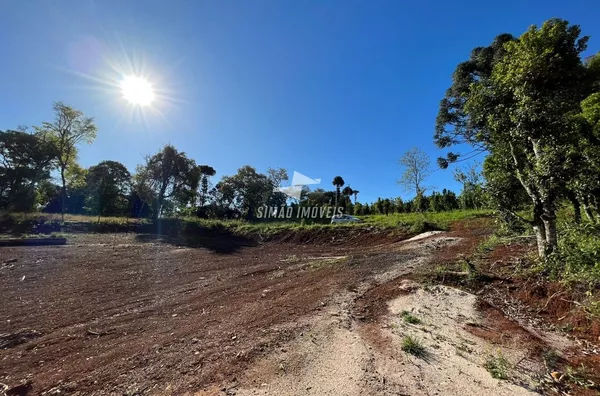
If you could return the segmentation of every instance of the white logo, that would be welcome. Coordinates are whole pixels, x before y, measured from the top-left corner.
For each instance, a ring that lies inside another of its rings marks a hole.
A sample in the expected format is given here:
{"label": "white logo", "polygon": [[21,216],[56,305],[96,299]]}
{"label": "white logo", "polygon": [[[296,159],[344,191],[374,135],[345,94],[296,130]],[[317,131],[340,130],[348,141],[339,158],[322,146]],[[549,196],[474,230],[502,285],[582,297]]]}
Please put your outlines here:
{"label": "white logo", "polygon": [[316,184],[320,184],[321,179],[313,179],[306,176],[298,172],[294,171],[291,186],[283,187],[276,187],[275,191],[281,192],[291,198],[298,200],[301,198],[302,187],[306,185]]}

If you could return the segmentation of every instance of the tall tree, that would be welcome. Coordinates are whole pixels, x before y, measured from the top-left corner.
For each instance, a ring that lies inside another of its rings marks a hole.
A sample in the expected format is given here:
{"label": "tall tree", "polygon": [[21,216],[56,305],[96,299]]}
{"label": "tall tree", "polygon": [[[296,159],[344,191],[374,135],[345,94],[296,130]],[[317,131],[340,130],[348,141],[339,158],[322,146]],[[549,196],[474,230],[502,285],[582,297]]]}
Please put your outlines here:
{"label": "tall tree", "polygon": [[166,199],[170,202],[174,201],[181,206],[185,206],[193,202],[200,180],[200,171],[194,160],[188,158],[184,152],[180,152],[174,147],[170,145],[165,145],[162,150],[152,156],[146,158],[146,164],[138,169],[136,180],[141,186],[136,187],[147,200],[153,199],[155,209],[152,215],[156,218],[161,216],[165,207]]}
{"label": "tall tree", "polygon": [[57,157],[56,147],[49,140],[47,135],[41,132],[30,134],[23,131],[0,132],[0,208],[21,211],[31,210],[36,199],[35,192],[37,185],[50,179],[50,171],[54,168]]}
{"label": "tall tree", "polygon": [[53,122],[43,122],[41,130],[49,132],[54,138],[58,151],[58,166],[60,174],[62,186],[61,194],[62,198],[61,203],[61,208],[62,220],[64,221],[65,206],[67,194],[66,170],[76,161],[77,155],[77,145],[82,142],[91,143],[96,138],[97,128],[92,117],[85,117],[83,112],[74,109],[60,102],[54,102],[53,109],[55,118]]}
{"label": "tall tree", "polygon": [[415,147],[403,154],[398,163],[404,168],[401,178],[398,182],[408,191],[414,191],[417,197],[422,195],[426,192],[425,179],[431,174],[430,159],[426,153],[420,149]]}
{"label": "tall tree", "polygon": [[360,192],[360,191],[355,189],[354,191],[353,189],[353,192],[355,204],[357,203],[357,196]]}
{"label": "tall tree", "polygon": [[572,193],[569,198],[573,203],[573,195],[582,206],[588,220],[595,223],[600,212],[600,180],[597,176],[600,172],[600,53],[587,59],[585,64],[589,77],[591,92],[581,103],[582,112],[580,116],[582,135],[575,149],[577,162],[573,165],[579,170],[567,183],[567,190]]}
{"label": "tall tree", "polygon": [[476,163],[472,163],[471,165],[462,169],[458,168],[454,170],[453,177],[458,182],[463,185],[460,197],[460,203],[463,209],[481,209],[486,205],[484,193],[484,181],[481,173],[479,170],[480,164]]}
{"label": "tall tree", "polygon": [[318,188],[312,191],[307,191],[306,195],[306,199],[301,202],[303,206],[328,206],[332,204],[336,199],[336,195],[334,191],[326,191],[320,188]]}
{"label": "tall tree", "polygon": [[335,176],[332,182],[332,184],[336,187],[335,204],[337,208],[340,196],[340,190],[341,188],[345,183],[344,179],[340,176]]}
{"label": "tall tree", "polygon": [[273,193],[273,184],[267,175],[257,172],[255,168],[247,165],[239,169],[235,175],[223,177],[218,186],[225,201],[230,203],[231,207],[236,209],[245,214],[247,219],[253,219],[257,208],[267,203],[269,198]]}
{"label": "tall tree", "polygon": [[208,165],[200,165],[199,168],[201,175],[201,181],[200,202],[200,206],[203,207],[206,203],[208,196],[209,178],[216,174],[216,170],[212,167]]}
{"label": "tall tree", "polygon": [[131,185],[131,174],[124,165],[119,162],[113,161],[103,161],[98,164],[89,168],[86,179],[86,205],[94,214],[103,215],[121,215],[125,214],[128,204],[127,197],[130,191]]}
{"label": "tall tree", "polygon": [[288,181],[289,177],[286,169],[282,168],[267,168],[267,176],[273,188],[273,191],[268,200],[267,205],[272,206],[282,206],[286,204],[288,197],[287,195],[279,191],[275,191],[279,186],[280,188],[283,181]]}
{"label": "tall tree", "polygon": [[[586,49],[587,37],[580,38],[580,28],[560,19],[551,19],[539,28],[532,26],[517,40],[508,35],[498,36],[491,47],[474,49],[469,61],[459,65],[454,75],[454,81],[440,107],[435,138],[439,147],[448,147],[457,143],[469,143],[477,149],[487,150],[497,166],[491,173],[501,177],[507,171],[516,178],[528,195],[533,206],[530,222],[537,236],[539,256],[544,257],[557,246],[556,213],[557,204],[566,182],[576,171],[573,147],[582,134],[575,117],[580,111],[580,104],[589,91],[587,71],[579,55]],[[439,162],[443,166],[458,159],[458,155],[452,154]],[[491,163],[485,166],[490,171]]]}
{"label": "tall tree", "polygon": [[[65,203],[65,213],[83,214],[87,211],[85,207],[87,185],[86,181],[88,170],[82,167],[75,161],[72,165],[67,168],[65,175],[67,195]],[[62,208],[62,198],[60,207]]]}

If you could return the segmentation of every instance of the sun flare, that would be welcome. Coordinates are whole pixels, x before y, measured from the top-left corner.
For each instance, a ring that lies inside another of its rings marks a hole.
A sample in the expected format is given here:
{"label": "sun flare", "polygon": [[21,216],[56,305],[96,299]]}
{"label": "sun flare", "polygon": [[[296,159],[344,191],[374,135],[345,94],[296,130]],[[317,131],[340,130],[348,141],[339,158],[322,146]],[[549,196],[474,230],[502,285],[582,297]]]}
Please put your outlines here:
{"label": "sun flare", "polygon": [[128,102],[134,105],[145,106],[150,105],[155,98],[154,90],[151,83],[144,78],[137,76],[131,75],[126,77],[121,81],[120,85],[123,96]]}

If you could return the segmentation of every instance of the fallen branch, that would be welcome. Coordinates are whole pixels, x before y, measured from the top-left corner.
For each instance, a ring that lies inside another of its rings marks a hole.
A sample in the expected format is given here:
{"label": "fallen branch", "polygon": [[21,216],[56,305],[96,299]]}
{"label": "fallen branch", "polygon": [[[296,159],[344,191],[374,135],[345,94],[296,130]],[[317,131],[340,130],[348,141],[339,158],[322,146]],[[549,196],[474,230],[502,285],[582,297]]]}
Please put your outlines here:
{"label": "fallen branch", "polygon": [[538,310],[536,314],[538,314],[546,309],[551,300],[555,297],[561,294],[565,293],[565,291],[559,291],[555,293],[546,301],[546,302],[543,307]]}

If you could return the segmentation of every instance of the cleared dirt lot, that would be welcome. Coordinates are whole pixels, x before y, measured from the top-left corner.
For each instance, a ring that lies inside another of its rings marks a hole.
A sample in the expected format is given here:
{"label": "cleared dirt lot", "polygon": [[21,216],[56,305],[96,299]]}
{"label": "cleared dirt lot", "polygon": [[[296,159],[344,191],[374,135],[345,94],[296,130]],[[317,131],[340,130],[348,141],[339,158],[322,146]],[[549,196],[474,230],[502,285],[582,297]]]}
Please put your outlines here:
{"label": "cleared dirt lot", "polygon": [[[305,235],[293,234],[267,243],[228,237],[198,239],[193,247],[140,234],[74,234],[66,246],[0,248],[0,396],[5,383],[11,390],[6,395],[315,395],[404,395],[529,394],[538,390],[547,372],[539,355],[551,345],[560,354],[574,345],[559,334],[546,335],[523,328],[492,307],[482,310],[476,295],[443,286],[419,285],[411,280],[416,270],[452,259],[477,245],[491,230],[478,224],[473,228],[455,227],[451,233],[427,233],[411,240],[375,231],[340,234]],[[506,357],[507,380],[493,380],[485,366],[491,355]],[[421,356],[412,356],[401,349],[407,334],[423,342],[426,352]],[[406,309],[420,320],[411,325],[402,319]]]}
{"label": "cleared dirt lot", "polygon": [[32,337],[25,342],[0,350],[0,382],[11,385],[27,380],[31,381],[30,394],[39,394],[54,389],[69,394],[106,394],[165,393],[180,394],[233,378],[253,359],[301,332],[306,324],[299,319],[321,310],[340,291],[350,291],[414,257],[412,252],[369,252],[365,244],[379,245],[379,242],[350,244],[309,244],[269,243],[252,246],[235,246],[221,241],[218,248],[190,248],[132,235],[77,235],[65,246],[2,248],[0,262],[17,259],[0,271],[0,333],[13,334],[23,331]]}

